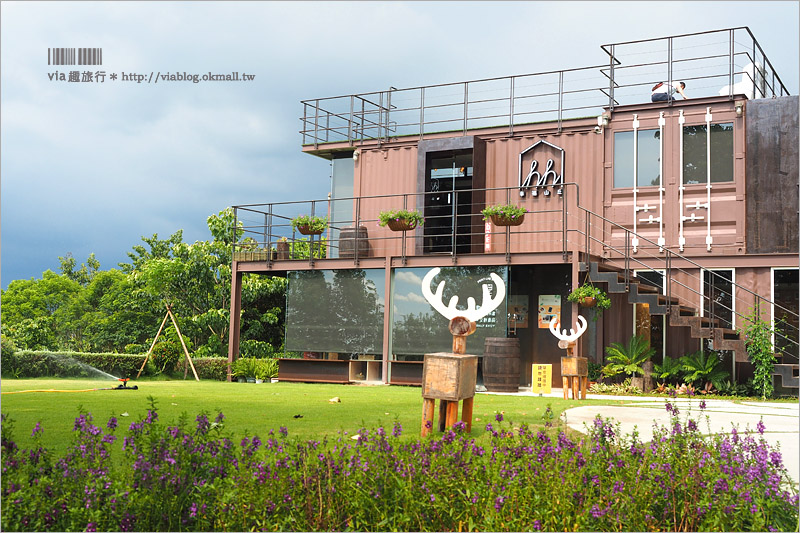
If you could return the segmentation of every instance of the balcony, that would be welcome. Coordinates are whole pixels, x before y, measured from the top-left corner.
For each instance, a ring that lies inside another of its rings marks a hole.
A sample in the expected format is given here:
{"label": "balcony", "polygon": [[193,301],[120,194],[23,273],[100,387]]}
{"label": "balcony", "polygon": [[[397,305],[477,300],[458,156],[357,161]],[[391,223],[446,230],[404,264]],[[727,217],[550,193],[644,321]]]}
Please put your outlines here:
{"label": "balcony", "polygon": [[465,135],[467,131],[488,128],[501,128],[513,137],[516,127],[539,122],[553,122],[560,132],[565,120],[596,116],[617,106],[650,101],[651,86],[662,81],[685,81],[690,98],[744,94],[750,99],[789,95],[789,93],[747,26],[721,30],[603,45],[601,49],[608,60],[602,64],[571,69],[425,86],[304,100],[301,132],[304,149],[315,152],[322,145],[377,143],[383,144],[399,137],[419,137],[444,132]]}

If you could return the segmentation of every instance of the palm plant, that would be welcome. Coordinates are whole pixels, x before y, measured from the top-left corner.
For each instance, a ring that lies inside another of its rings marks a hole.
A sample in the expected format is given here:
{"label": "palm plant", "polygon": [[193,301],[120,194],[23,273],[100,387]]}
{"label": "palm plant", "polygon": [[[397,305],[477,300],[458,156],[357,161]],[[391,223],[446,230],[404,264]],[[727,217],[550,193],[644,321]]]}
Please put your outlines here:
{"label": "palm plant", "polygon": [[680,360],[665,356],[662,364],[658,364],[654,365],[654,369],[653,376],[658,379],[662,379],[668,381],[677,380],[678,377],[683,368]]}
{"label": "palm plant", "polygon": [[713,351],[706,352],[701,350],[684,356],[680,358],[680,362],[685,373],[684,380],[686,383],[693,384],[700,382],[701,385],[707,382],[711,383],[718,389],[722,388],[723,382],[729,377],[729,373],[720,367],[721,361],[717,353]]}
{"label": "palm plant", "polygon": [[607,376],[612,376],[620,373],[624,373],[630,376],[643,375],[644,371],[642,365],[650,359],[655,353],[655,349],[651,348],[649,341],[642,336],[636,335],[631,338],[627,346],[618,343],[614,343],[605,350],[608,355],[607,359],[608,363],[603,370],[603,374]]}

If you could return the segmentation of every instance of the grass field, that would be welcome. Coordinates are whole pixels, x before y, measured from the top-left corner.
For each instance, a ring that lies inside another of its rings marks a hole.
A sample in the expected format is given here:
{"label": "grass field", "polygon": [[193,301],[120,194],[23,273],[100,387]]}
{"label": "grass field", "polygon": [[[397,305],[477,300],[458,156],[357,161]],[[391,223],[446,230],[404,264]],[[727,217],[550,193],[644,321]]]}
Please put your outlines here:
{"label": "grass field", "polygon": [[[74,422],[80,408],[93,414],[96,424],[103,426],[110,416],[116,416],[122,429],[146,415],[150,396],[156,400],[160,419],[165,422],[176,421],[183,412],[192,420],[203,410],[213,416],[220,410],[225,416],[225,427],[237,437],[256,434],[263,437],[272,429],[286,426],[290,435],[317,439],[346,431],[351,434],[361,428],[392,427],[396,421],[402,424],[406,436],[419,436],[422,401],[420,388],[397,386],[364,386],[286,383],[248,384],[188,380],[160,381],[137,380],[138,390],[120,391],[114,390],[80,391],[86,389],[113,387],[118,383],[109,380],[37,379],[3,379],[1,412],[15,420],[15,434],[20,447],[31,445],[30,432],[38,421],[44,431],[42,443],[56,453],[64,452],[70,441]],[[486,423],[493,422],[496,413],[503,412],[506,419],[516,424],[543,425],[542,416],[549,404],[557,418],[565,408],[576,406],[577,402],[554,398],[547,398],[480,394],[475,397],[472,436],[483,437]],[[580,405],[617,405],[625,403],[610,396],[608,400],[585,400]],[[19,392],[50,389],[73,392]],[[335,397],[342,401],[335,403],[328,401]]]}

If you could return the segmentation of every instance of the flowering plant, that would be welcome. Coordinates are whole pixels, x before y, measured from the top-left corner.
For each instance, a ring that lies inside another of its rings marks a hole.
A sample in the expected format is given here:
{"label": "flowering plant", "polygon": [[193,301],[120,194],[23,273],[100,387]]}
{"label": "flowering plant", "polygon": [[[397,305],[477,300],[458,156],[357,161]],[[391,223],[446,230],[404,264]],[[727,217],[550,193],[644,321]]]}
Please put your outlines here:
{"label": "flowering plant", "polygon": [[420,211],[399,209],[400,210],[395,210],[381,211],[379,214],[379,226],[384,227],[392,220],[405,221],[411,226],[424,225],[424,219],[419,212]]}
{"label": "flowering plant", "polygon": [[524,207],[519,207],[507,204],[503,205],[495,205],[487,207],[481,211],[484,216],[484,221],[489,220],[493,215],[501,218],[513,220],[524,215],[524,214],[528,212]]}
{"label": "flowering plant", "polygon": [[327,223],[327,217],[321,217],[310,215],[302,215],[291,219],[292,228],[296,229],[302,227],[313,231],[317,231],[321,232],[325,230]]}

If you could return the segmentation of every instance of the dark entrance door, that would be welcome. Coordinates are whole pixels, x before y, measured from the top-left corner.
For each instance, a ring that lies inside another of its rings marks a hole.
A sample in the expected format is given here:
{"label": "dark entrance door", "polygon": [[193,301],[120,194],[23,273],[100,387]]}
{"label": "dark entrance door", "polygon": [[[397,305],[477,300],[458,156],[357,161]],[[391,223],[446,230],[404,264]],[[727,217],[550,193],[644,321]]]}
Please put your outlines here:
{"label": "dark entrance door", "polygon": [[470,253],[473,197],[473,154],[471,149],[446,152],[430,153],[426,162],[425,195],[424,254],[451,254],[455,248],[456,253]]}

